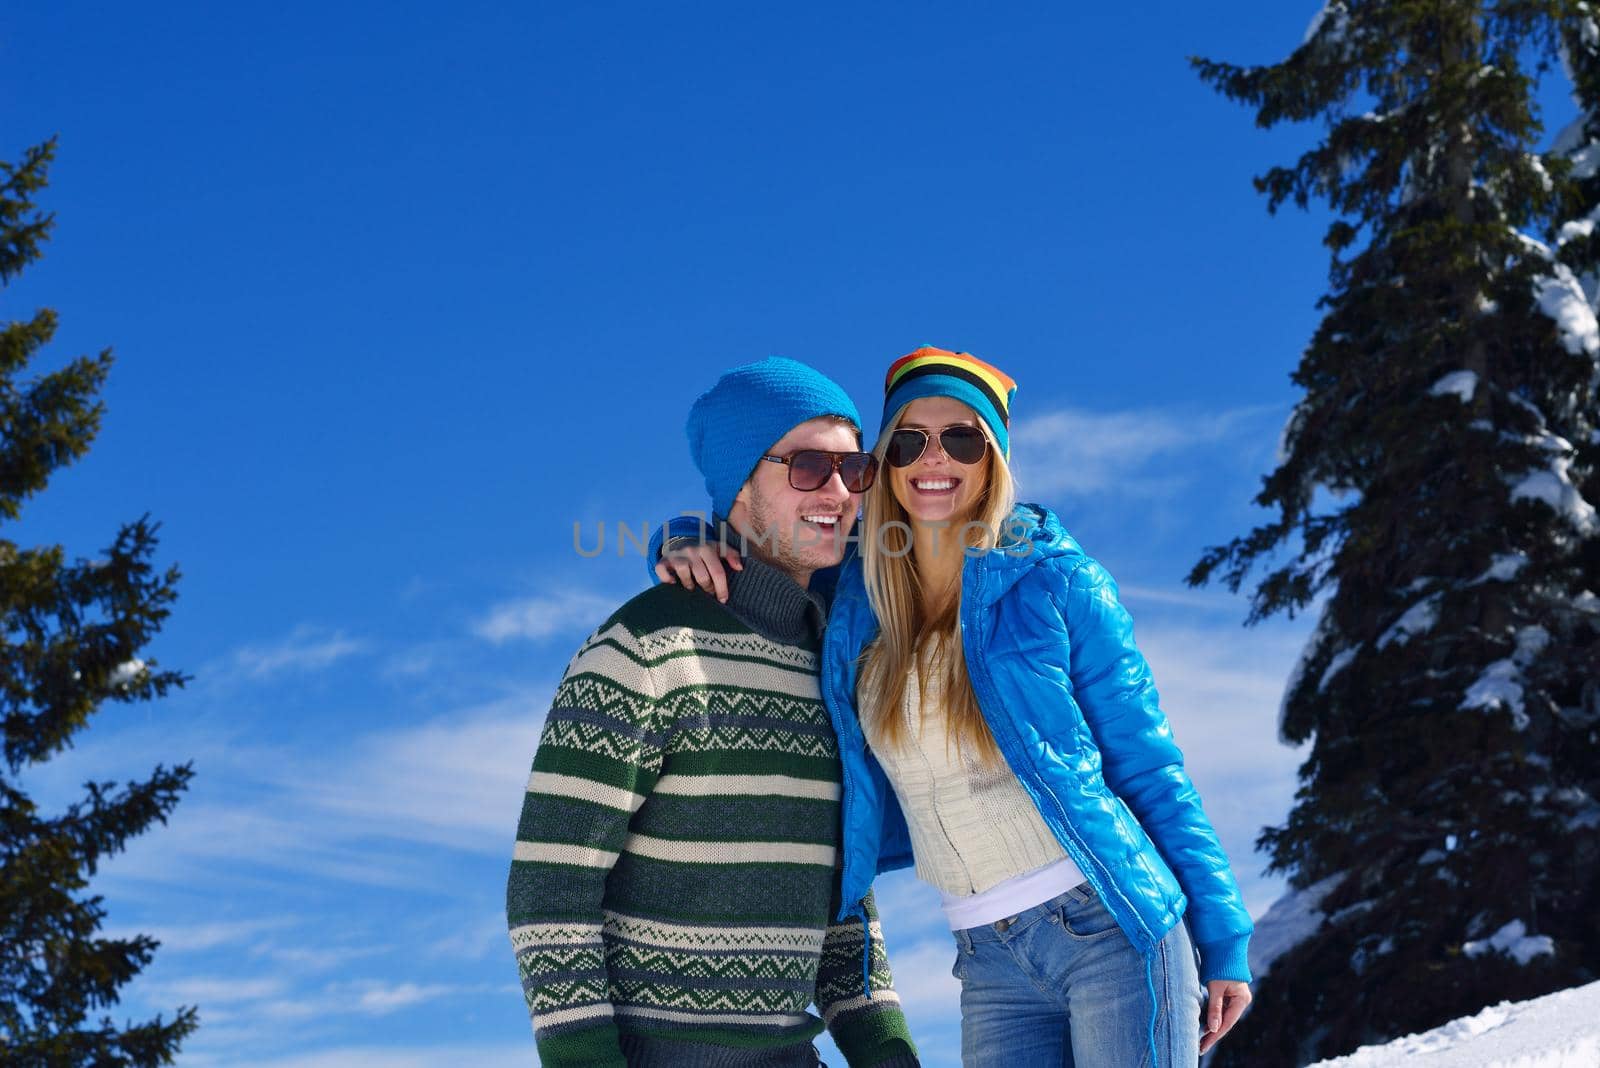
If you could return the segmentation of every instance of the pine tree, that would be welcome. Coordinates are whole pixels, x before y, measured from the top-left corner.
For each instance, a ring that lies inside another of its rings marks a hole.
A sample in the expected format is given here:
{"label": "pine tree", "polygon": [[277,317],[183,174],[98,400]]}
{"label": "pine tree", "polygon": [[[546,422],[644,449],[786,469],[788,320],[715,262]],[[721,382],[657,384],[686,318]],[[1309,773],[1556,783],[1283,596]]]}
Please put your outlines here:
{"label": "pine tree", "polygon": [[1249,1016],[1218,1048],[1217,1065],[1295,1065],[1438,1024],[1490,1004],[1589,981],[1600,971],[1600,568],[1600,522],[1595,515],[1600,332],[1578,277],[1596,266],[1572,221],[1599,203],[1593,177],[1566,152],[1541,155],[1534,89],[1565,48],[1575,78],[1593,80],[1598,33],[1584,4],[1554,0],[1347,0],[1325,4],[1302,44],[1282,63],[1251,68],[1195,59],[1201,78],[1255,110],[1258,125],[1322,121],[1321,138],[1297,160],[1255,179],[1271,209],[1323,200],[1335,216],[1323,239],[1332,256],[1323,317],[1292,378],[1305,391],[1285,430],[1282,458],[1255,500],[1274,515],[1243,537],[1205,551],[1189,581],[1252,584],[1249,622],[1313,608],[1321,617],[1285,694],[1280,731],[1289,744],[1311,743],[1285,824],[1265,829],[1258,844],[1293,887],[1320,902],[1321,925],[1270,967]]}
{"label": "pine tree", "polygon": [[[150,1066],[171,1063],[181,1040],[198,1025],[193,1008],[180,1009],[174,1017],[116,1026],[108,1016],[89,1019],[117,1002],[119,988],[151,961],[157,943],[149,937],[107,938],[96,936],[105,913],[101,898],[84,893],[99,862],[170,812],[191,776],[190,766],[157,767],[148,779],[118,788],[112,783],[88,783],[85,797],[59,814],[44,814],[22,789],[20,773],[62,751],[103,703],[153,700],[184,679],[138,656],[169,613],[179,573],[155,570],[156,527],[144,518],[125,525],[99,558],[68,563],[62,546],[26,548],[0,538],[0,725],[3,729],[4,765],[0,767],[0,1063],[21,1068],[69,1066]],[[24,501],[44,489],[53,473],[86,453],[103,415],[98,395],[112,362],[109,351],[72,360],[59,369],[20,381],[29,362],[54,335],[56,316],[47,309],[0,327],[0,522],[17,521]],[[38,257],[54,220],[33,205],[54,152],[54,140],[29,150],[18,165],[0,162],[0,285],[8,284]]]}

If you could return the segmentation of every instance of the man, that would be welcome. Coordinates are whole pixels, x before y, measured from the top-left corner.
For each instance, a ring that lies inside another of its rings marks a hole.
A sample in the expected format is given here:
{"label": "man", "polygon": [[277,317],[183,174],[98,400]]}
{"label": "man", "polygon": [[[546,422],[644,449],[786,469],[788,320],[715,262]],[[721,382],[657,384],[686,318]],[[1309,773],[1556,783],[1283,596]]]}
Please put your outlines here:
{"label": "man", "polygon": [[588,639],[569,666],[548,714],[523,806],[507,895],[508,921],[543,1065],[809,1067],[818,1064],[811,1041],[826,1025],[851,1065],[901,1068],[917,1064],[872,912],[836,924],[841,775],[836,742],[819,690],[818,669],[824,606],[807,588],[813,571],[837,564],[875,464],[860,448],[860,417],[843,389],[802,363],[773,358],[731,370],[695,402],[687,424],[690,446],[718,517],[724,517],[750,553],[744,570],[731,575],[726,605],[675,585],[656,586],[628,602]]}

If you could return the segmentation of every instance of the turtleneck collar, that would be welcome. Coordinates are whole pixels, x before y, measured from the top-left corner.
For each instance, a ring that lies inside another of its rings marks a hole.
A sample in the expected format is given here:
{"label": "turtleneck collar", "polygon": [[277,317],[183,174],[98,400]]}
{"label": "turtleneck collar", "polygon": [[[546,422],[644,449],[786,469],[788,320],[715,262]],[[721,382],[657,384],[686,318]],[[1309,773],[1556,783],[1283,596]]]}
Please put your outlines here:
{"label": "turtleneck collar", "polygon": [[[801,585],[785,571],[753,554],[745,553],[743,571],[728,571],[729,598],[725,606],[734,616],[757,633],[775,642],[786,644],[805,644],[819,639],[826,621],[826,608],[821,597]],[[731,527],[726,530],[730,540],[744,553],[742,541]]]}

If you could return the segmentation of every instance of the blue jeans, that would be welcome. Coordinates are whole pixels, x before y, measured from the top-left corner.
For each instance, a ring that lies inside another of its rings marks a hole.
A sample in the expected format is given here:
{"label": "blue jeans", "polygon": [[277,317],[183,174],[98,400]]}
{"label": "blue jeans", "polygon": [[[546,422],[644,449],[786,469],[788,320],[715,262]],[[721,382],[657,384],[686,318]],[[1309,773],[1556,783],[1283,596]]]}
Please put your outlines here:
{"label": "blue jeans", "polygon": [[1146,963],[1086,884],[998,923],[955,932],[958,956],[952,973],[961,981],[962,1053],[965,1068],[1130,1068],[1151,1066],[1153,1051],[1158,1068],[1194,1068],[1198,1061],[1201,993],[1194,952],[1182,921],[1156,947],[1147,976]]}

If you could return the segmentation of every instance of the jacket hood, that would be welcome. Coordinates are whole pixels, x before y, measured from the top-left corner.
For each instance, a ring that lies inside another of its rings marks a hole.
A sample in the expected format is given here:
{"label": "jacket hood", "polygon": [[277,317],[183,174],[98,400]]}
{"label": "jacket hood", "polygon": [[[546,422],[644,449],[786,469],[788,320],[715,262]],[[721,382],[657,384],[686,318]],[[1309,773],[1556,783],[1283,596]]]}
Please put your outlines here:
{"label": "jacket hood", "polygon": [[1049,561],[1060,561],[1071,564],[1085,557],[1083,549],[1066,530],[1055,513],[1041,505],[1020,502],[1012,513],[998,548],[967,561],[964,593],[984,604],[992,604],[1005,594],[1031,569]]}
{"label": "jacket hood", "polygon": [[[963,597],[981,606],[993,605],[1033,568],[1053,562],[1067,570],[1086,557],[1082,548],[1050,509],[1036,504],[1017,504],[1001,534],[1001,543],[997,548],[965,561],[963,572]],[[835,621],[852,613],[860,613],[859,630],[863,644],[877,634],[877,623],[872,617],[865,590],[863,565],[859,555],[851,554],[841,567],[838,591],[844,603],[836,606]]]}

